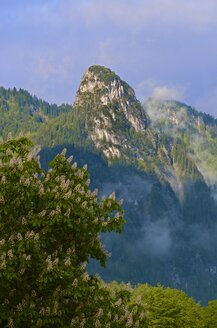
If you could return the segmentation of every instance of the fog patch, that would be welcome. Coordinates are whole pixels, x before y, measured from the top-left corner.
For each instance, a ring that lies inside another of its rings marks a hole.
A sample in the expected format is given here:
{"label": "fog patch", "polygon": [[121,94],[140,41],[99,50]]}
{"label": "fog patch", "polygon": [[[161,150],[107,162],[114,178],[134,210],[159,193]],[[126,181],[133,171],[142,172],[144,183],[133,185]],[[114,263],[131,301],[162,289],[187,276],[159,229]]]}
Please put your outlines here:
{"label": "fog patch", "polygon": [[170,85],[166,84],[161,81],[149,80],[144,80],[139,83],[136,87],[136,92],[141,100],[144,101],[149,97],[156,101],[170,100],[183,101],[185,98],[185,88],[178,86]]}
{"label": "fog patch", "polygon": [[168,100],[166,99],[173,100],[183,100],[184,96],[184,92],[181,90],[175,87],[173,87],[166,85],[162,85],[160,86],[156,86],[152,91],[151,97],[156,100]]}
{"label": "fog patch", "polygon": [[137,243],[138,248],[143,252],[152,256],[157,256],[168,255],[171,249],[172,245],[172,232],[168,222],[168,219],[161,219],[161,220],[149,222],[144,225],[143,232],[144,232],[143,239],[138,240]]}
{"label": "fog patch", "polygon": [[176,101],[161,101],[156,98],[151,98],[146,102],[144,103],[144,107],[147,113],[151,119],[151,125],[155,128],[160,129],[171,136],[176,137],[176,132],[182,130],[191,125],[187,111],[187,105],[182,104]]}

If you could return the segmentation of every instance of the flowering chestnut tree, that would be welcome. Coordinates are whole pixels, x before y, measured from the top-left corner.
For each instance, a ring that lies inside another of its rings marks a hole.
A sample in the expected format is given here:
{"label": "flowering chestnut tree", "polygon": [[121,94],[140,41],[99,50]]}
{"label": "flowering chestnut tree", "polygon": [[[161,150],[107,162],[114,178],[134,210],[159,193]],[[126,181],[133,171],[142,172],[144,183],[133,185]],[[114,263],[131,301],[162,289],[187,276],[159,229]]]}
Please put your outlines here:
{"label": "flowering chestnut tree", "polygon": [[89,189],[89,177],[86,166],[78,168],[75,162],[71,165],[72,158],[67,159],[64,151],[55,158],[50,164],[50,171],[44,172],[41,168],[32,144],[27,138],[23,137],[15,140],[8,140],[0,144],[0,326],[5,327],[132,327],[144,321],[144,316],[138,306],[131,309],[128,304],[130,292],[121,290],[112,293],[96,276],[89,276],[85,268],[90,257],[100,261],[101,265],[105,265],[107,255],[100,241],[99,233],[113,231],[120,232],[124,221],[120,203],[115,200],[115,195],[99,200],[97,192]]}

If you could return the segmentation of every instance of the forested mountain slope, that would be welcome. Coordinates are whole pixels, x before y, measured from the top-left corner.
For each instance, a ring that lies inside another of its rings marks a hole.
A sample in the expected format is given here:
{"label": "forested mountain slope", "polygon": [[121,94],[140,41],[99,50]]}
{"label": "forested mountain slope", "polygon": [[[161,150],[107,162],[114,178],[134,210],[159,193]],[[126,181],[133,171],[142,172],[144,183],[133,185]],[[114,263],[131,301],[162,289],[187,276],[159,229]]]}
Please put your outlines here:
{"label": "forested mountain slope", "polygon": [[16,88],[10,89],[6,89],[0,86],[0,111],[1,109],[0,126],[1,136],[5,136],[9,133],[15,134],[24,133],[29,133],[33,135],[41,125],[48,122],[50,118],[58,116],[62,113],[67,112],[72,109],[70,105],[65,105],[59,106],[55,105],[51,105],[46,102],[39,99],[35,96],[30,95],[27,91],[21,89],[17,90]]}
{"label": "forested mountain slope", "polygon": [[60,106],[50,105],[29,95],[26,91],[0,89],[0,134],[4,137],[9,131],[16,135],[21,132],[29,134],[34,141],[41,145],[41,162],[44,167],[63,147],[67,146],[68,152],[73,154],[80,165],[87,162],[91,176],[92,187],[98,187],[101,195],[107,195],[115,189],[118,198],[124,198],[124,205],[126,221],[123,233],[119,236],[108,236],[103,239],[112,254],[106,269],[101,269],[93,262],[90,267],[91,272],[99,271],[106,280],[158,283],[182,289],[199,300],[205,301],[217,297],[217,206],[216,202],[217,156],[217,121],[209,115],[200,113],[188,106],[177,102],[157,102],[150,99],[143,106],[139,103],[132,88],[114,73],[105,67],[94,65],[88,69],[81,81],[73,106],[66,105]]}

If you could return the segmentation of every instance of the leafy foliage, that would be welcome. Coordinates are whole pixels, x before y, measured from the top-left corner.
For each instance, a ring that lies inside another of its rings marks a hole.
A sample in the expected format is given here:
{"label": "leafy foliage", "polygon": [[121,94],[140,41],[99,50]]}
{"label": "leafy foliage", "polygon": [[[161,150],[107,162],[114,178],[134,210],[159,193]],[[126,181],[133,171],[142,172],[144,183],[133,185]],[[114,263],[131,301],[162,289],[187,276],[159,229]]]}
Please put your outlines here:
{"label": "leafy foliage", "polygon": [[85,167],[78,169],[75,162],[71,167],[70,159],[66,159],[64,152],[57,156],[51,163],[51,170],[46,173],[41,169],[34,152],[30,151],[31,143],[28,139],[23,138],[16,140],[10,140],[0,145],[0,161],[1,165],[0,174],[0,232],[1,236],[0,245],[0,277],[1,281],[0,294],[0,318],[2,326],[6,325],[18,327],[66,327],[70,326],[89,327],[132,327],[134,314],[130,313],[127,305],[122,305],[122,297],[119,302],[119,293],[111,295],[97,277],[89,276],[85,269],[86,264],[91,256],[105,265],[107,255],[100,242],[99,232],[115,231],[120,232],[123,222],[123,213],[119,204],[114,198],[114,194],[100,201],[97,196],[97,192],[89,191],[89,177]]}
{"label": "leafy foliage", "polygon": [[155,287],[151,287],[145,284],[144,285],[140,285],[133,291],[131,300],[132,304],[135,300],[140,301],[146,311],[147,321],[147,327],[173,328],[177,328],[181,327],[192,328],[192,327],[196,328],[203,327],[202,312],[201,307],[195,303],[193,299],[189,298],[181,291],[160,286]]}
{"label": "leafy foliage", "polygon": [[212,328],[217,326],[217,300],[211,300],[213,301],[209,301],[208,306],[204,308],[204,323],[205,323],[204,327],[207,328]]}

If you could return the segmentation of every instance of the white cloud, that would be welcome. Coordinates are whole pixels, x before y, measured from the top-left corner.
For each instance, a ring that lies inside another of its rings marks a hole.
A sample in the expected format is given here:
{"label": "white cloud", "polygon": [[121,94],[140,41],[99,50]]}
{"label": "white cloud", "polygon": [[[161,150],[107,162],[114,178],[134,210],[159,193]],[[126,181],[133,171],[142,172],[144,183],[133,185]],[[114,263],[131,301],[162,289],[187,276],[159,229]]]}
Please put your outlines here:
{"label": "white cloud", "polygon": [[60,1],[29,2],[28,5],[25,1],[23,5],[21,0],[19,15],[17,14],[18,19],[37,24],[41,23],[56,26],[67,25],[72,26],[79,21],[85,26],[89,28],[109,24],[120,27],[127,28],[132,31],[136,32],[144,28],[154,28],[158,26],[169,27],[173,26],[193,30],[199,32],[205,31],[217,25],[217,0],[126,0],[112,0],[108,1],[96,0],[81,0],[77,2],[69,0],[62,0]]}
{"label": "white cloud", "polygon": [[122,0],[117,3],[117,1],[111,0],[108,2],[96,0],[90,1],[82,1],[82,9],[89,24],[98,24],[109,20],[118,25],[123,24],[126,26],[140,29],[148,25],[155,25],[163,24],[166,26],[180,25],[186,28],[190,28],[200,32],[217,25],[217,18],[216,14],[217,10],[217,2],[214,0],[151,0],[124,1]]}
{"label": "white cloud", "polygon": [[163,83],[159,81],[146,80],[142,82],[136,87],[136,91],[137,93],[139,98],[144,101],[145,100],[150,97],[156,100],[172,100],[183,101],[185,98],[185,88],[183,87],[171,86],[164,84]]}
{"label": "white cloud", "polygon": [[184,95],[183,91],[177,88],[173,87],[170,87],[165,85],[163,86],[159,86],[154,88],[152,92],[151,97],[157,100],[168,100],[166,99],[173,100],[183,100],[184,96]]}

